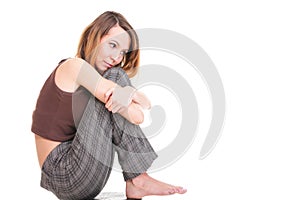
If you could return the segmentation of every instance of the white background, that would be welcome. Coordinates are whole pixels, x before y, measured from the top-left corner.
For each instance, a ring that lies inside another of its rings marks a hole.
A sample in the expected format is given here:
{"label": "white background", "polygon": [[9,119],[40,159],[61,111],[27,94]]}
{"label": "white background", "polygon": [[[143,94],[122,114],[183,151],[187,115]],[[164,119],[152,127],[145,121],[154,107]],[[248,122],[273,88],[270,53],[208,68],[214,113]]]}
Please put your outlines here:
{"label": "white background", "polygon": [[[2,1],[0,6],[1,34],[0,40],[1,58],[1,143],[0,147],[1,163],[0,167],[1,196],[6,198],[31,199],[56,199],[52,194],[39,187],[40,174],[36,156],[33,135],[30,131],[31,117],[40,88],[59,60],[66,57],[74,56],[81,31],[101,13],[107,10],[114,10],[122,13],[135,28],[164,28],[181,33],[195,41],[206,51],[217,67],[225,87],[226,99],[226,119],[221,138],[212,153],[203,160],[198,160],[199,154],[205,131],[201,130],[191,147],[183,157],[171,166],[151,175],[161,180],[186,187],[189,191],[184,195],[176,195],[168,197],[148,197],[144,199],[299,199],[300,171],[300,140],[299,115],[300,111],[299,76],[300,31],[299,27],[300,9],[296,0],[274,1],[261,0],[245,1],[232,0],[226,1],[217,0],[205,1],[172,1],[164,0],[140,1],[136,0],[124,1],[62,1],[54,0],[45,2],[32,0],[24,1]],[[114,171],[104,191],[123,192],[124,185],[121,174]]]}

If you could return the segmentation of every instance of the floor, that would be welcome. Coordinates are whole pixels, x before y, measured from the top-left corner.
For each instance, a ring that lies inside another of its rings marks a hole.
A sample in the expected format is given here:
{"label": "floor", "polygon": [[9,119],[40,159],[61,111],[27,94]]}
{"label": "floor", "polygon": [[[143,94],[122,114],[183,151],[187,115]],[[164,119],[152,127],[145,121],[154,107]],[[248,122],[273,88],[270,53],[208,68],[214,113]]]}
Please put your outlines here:
{"label": "floor", "polygon": [[103,193],[102,193],[98,196],[97,196],[95,200],[138,200],[136,199],[127,199],[125,195],[123,193],[119,192],[105,192]]}

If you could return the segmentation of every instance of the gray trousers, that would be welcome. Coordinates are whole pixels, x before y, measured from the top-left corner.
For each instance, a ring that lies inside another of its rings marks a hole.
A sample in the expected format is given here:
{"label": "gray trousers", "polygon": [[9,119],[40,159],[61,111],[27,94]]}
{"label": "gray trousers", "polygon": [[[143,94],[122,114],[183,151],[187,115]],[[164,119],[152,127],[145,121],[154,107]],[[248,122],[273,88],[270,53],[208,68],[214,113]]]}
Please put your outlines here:
{"label": "gray trousers", "polygon": [[[83,199],[92,199],[98,195],[104,187],[110,175],[114,158],[115,152],[117,152],[120,165],[122,167],[124,179],[126,181],[133,178],[146,171],[157,157],[156,154],[139,126],[132,124],[117,113],[113,114],[106,109],[104,104],[91,95],[81,120],[77,128],[77,132],[73,140],[61,143],[47,157],[42,167],[41,186],[42,187],[52,192],[60,199],[72,200]],[[121,68],[111,68],[105,72],[104,77],[117,83],[122,86],[131,85],[129,78]]]}

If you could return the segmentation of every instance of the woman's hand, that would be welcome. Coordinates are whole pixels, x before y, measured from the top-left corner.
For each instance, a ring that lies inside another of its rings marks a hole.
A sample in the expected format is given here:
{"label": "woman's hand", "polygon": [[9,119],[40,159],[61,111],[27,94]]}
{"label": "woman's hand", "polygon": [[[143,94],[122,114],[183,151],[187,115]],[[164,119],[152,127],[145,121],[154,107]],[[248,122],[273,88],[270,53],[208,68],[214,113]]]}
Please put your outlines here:
{"label": "woman's hand", "polygon": [[143,109],[150,109],[151,105],[149,99],[141,92],[129,86],[123,87],[118,86],[110,89],[106,92],[105,97],[105,102],[106,102],[105,106],[108,110],[113,112],[113,113],[117,112],[123,116],[125,118],[132,123],[137,125],[142,123],[144,119]]}
{"label": "woman's hand", "polygon": [[118,85],[117,86],[108,90],[105,95],[105,100],[106,104],[105,105],[108,110],[113,112],[114,113],[118,112],[121,110],[127,109],[127,108],[132,101],[133,100],[133,96],[136,91],[136,89],[132,87],[128,86],[122,87]]}
{"label": "woman's hand", "polygon": [[132,102],[138,104],[144,109],[149,109],[151,108],[151,104],[149,99],[147,98],[145,94],[129,86],[121,87],[117,85],[117,86],[108,90],[105,96],[106,108],[114,113],[119,111],[120,109],[124,109],[128,107],[128,105]]}
{"label": "woman's hand", "polygon": [[105,95],[105,102],[106,102],[105,106],[108,110],[113,112],[113,113],[117,112],[126,119],[130,122],[137,125],[142,123],[144,119],[144,115],[143,114],[142,109],[139,105],[139,104],[133,102],[133,96],[136,91],[137,90],[132,87],[128,86],[124,87],[117,86],[108,90]]}

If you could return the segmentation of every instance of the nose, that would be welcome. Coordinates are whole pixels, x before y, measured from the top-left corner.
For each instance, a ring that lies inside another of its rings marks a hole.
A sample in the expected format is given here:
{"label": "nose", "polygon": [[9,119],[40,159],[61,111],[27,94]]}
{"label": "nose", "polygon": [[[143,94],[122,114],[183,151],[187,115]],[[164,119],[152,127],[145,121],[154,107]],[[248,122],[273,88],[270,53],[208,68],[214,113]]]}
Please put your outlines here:
{"label": "nose", "polygon": [[116,53],[111,55],[111,59],[115,62],[121,61],[122,59],[122,53],[120,52],[116,52]]}

